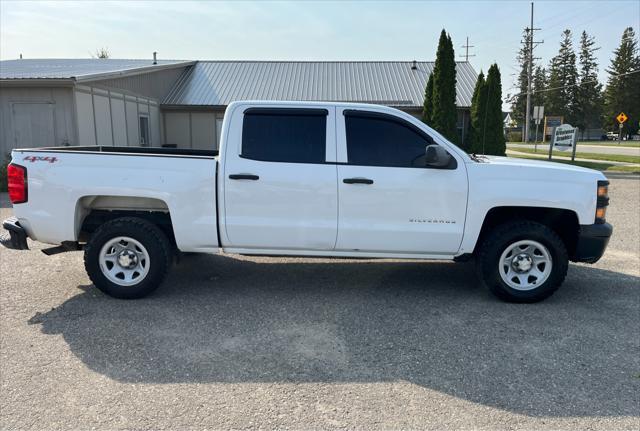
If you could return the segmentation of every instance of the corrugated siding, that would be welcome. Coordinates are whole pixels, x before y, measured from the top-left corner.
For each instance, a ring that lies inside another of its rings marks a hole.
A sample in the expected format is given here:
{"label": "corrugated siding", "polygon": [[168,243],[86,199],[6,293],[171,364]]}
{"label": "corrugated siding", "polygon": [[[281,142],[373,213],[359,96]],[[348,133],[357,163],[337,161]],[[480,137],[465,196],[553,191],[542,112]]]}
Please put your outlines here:
{"label": "corrugated siding", "polygon": [[[312,100],[374,103],[400,107],[422,107],[426,81],[434,66],[434,62],[417,62],[417,68],[412,70],[412,62],[293,62],[207,61],[198,63],[186,71],[163,101],[163,105],[214,106],[225,106],[235,100]],[[468,62],[457,63],[457,107],[470,107],[477,74]]]}
{"label": "corrugated siding", "polygon": [[[85,77],[105,73],[123,72],[143,68],[154,68],[152,60],[128,59],[23,59],[19,60],[8,60],[0,61],[0,79],[57,79]],[[157,66],[184,63],[184,61],[172,60],[158,60]]]}

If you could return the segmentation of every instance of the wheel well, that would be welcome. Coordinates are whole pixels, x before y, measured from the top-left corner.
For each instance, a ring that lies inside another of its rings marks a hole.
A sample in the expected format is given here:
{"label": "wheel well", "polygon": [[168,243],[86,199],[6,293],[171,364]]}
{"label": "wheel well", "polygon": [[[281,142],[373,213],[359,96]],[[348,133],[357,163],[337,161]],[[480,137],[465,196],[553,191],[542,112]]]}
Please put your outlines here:
{"label": "wheel well", "polygon": [[104,223],[117,218],[126,217],[135,217],[143,219],[154,224],[160,228],[167,237],[171,244],[175,247],[176,243],[171,220],[169,212],[155,211],[131,210],[90,210],[82,222],[78,236],[79,242],[86,242],[93,232]]}
{"label": "wheel well", "polygon": [[555,231],[565,244],[569,256],[573,255],[575,251],[579,233],[579,225],[578,218],[575,212],[565,209],[538,207],[497,207],[491,209],[485,217],[476,246],[478,246],[487,234],[495,227],[506,222],[514,220],[531,220],[545,225]]}

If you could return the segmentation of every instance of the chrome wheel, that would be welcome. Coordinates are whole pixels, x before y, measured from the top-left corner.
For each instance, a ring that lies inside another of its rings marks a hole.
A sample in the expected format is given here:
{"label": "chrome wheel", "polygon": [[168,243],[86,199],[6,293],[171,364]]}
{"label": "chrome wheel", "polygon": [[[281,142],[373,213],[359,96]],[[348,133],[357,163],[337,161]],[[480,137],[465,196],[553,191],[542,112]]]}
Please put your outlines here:
{"label": "chrome wheel", "polygon": [[505,249],[500,258],[499,263],[499,272],[502,279],[508,286],[514,289],[523,291],[535,289],[544,283],[548,278],[551,273],[552,267],[552,259],[550,253],[546,247],[540,243],[532,240],[521,240],[510,245]]}
{"label": "chrome wheel", "polygon": [[100,252],[99,257],[99,262],[100,268],[105,277],[112,282],[122,286],[131,286],[140,283],[147,275],[149,271],[150,260],[149,255],[145,247],[138,241],[130,237],[120,236],[112,239],[105,243]]}

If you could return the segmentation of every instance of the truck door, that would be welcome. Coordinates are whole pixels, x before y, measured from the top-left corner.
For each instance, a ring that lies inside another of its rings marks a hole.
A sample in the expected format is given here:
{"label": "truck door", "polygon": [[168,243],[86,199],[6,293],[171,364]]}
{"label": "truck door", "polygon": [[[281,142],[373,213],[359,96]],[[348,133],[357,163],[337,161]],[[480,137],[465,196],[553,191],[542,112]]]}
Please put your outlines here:
{"label": "truck door", "polygon": [[225,144],[223,179],[225,183],[224,192],[224,226],[228,243],[224,246],[236,248],[328,250],[334,249],[337,232],[337,168],[335,164],[335,110],[333,106],[270,107],[247,107],[240,104],[232,114]]}
{"label": "truck door", "polygon": [[409,121],[386,113],[337,108],[338,144],[338,171],[339,211],[338,238],[335,250],[453,255],[460,247],[464,229],[467,199],[467,175],[462,158],[456,161],[455,166],[447,169],[435,169],[426,167],[425,148],[435,141],[423,130]]}

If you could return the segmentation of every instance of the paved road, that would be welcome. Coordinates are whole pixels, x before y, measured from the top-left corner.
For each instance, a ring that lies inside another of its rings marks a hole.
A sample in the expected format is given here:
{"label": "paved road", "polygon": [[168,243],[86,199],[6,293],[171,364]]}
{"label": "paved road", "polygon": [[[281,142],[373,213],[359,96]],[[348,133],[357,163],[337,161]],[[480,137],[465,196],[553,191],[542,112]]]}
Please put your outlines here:
{"label": "paved road", "polygon": [[[595,266],[571,265],[566,283],[550,300],[534,305],[501,304],[478,285],[471,265],[435,262],[305,259],[193,256],[186,258],[154,296],[140,301],[111,300],[92,287],[83,270],[80,252],[47,257],[38,252],[0,251],[0,429],[96,429],[345,428],[380,429],[396,428],[555,429],[637,429],[640,422],[640,224],[640,180],[612,179],[610,218],[617,228],[606,257]],[[11,210],[0,210],[4,218]]]}
{"label": "paved road", "polygon": [[[579,145],[578,143],[577,151],[583,153],[612,154],[620,155],[639,156],[640,158],[640,147],[625,147],[589,145]],[[534,149],[535,145],[512,144],[508,144],[507,147],[511,149],[517,150],[517,148],[525,148]],[[548,152],[549,144],[539,144],[538,148],[539,152],[542,149]],[[571,153],[566,152],[570,157]]]}

